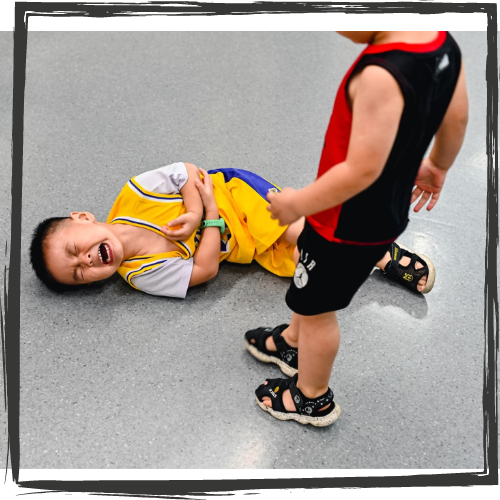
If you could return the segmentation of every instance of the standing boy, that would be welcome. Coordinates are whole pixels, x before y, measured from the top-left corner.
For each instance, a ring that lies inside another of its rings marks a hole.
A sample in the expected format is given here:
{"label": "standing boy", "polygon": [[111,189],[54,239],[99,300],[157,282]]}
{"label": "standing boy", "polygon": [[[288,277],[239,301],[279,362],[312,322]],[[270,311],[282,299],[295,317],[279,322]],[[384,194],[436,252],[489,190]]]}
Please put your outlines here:
{"label": "standing boy", "polygon": [[[328,385],[340,340],[336,311],[347,307],[355,293],[387,250],[391,248],[392,260],[399,260],[400,248],[392,244],[407,226],[410,205],[420,197],[414,210],[418,212],[428,201],[427,210],[431,210],[438,200],[447,174],[462,145],[468,117],[468,104],[463,66],[459,47],[448,32],[365,32],[338,32],[356,43],[370,43],[342,80],[326,134],[317,178],[314,183],[298,191],[288,188],[277,194],[268,194],[272,216],[285,226],[306,215],[305,227],[298,240],[300,258],[285,300],[294,313],[290,325],[251,330],[245,334],[245,342],[249,351],[261,361],[277,363],[291,379],[269,379],[256,390],[257,404],[276,418],[320,426],[330,425],[337,420],[340,410]],[[434,136],[435,140],[429,156],[424,159],[424,155]]]}

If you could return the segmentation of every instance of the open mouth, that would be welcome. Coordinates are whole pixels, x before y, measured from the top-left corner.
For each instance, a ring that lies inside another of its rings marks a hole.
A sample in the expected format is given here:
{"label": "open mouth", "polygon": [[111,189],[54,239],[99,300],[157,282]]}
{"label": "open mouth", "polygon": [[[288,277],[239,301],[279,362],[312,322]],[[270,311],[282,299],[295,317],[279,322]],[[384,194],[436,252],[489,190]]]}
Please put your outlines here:
{"label": "open mouth", "polygon": [[103,243],[99,245],[98,252],[101,263],[105,265],[109,265],[112,261],[112,253],[111,249],[109,245],[105,243]]}

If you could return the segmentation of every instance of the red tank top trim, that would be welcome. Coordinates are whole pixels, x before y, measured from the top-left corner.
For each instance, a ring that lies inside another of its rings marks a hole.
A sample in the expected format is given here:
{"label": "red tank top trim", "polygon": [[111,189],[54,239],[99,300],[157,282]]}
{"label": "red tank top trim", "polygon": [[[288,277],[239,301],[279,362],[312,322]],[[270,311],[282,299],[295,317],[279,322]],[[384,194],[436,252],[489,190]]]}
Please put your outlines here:
{"label": "red tank top trim", "polygon": [[418,53],[431,52],[440,48],[446,40],[447,32],[445,31],[439,31],[436,39],[431,42],[419,44],[412,44],[401,42],[392,43],[376,45],[369,45],[362,54],[373,54],[390,51],[391,50],[399,50],[409,52],[416,52]]}
{"label": "red tank top trim", "polygon": [[317,222],[312,216],[305,217],[309,223],[316,232],[324,238],[329,241],[342,244],[346,244],[358,246],[376,246],[386,244],[390,244],[394,242],[398,238],[392,238],[384,241],[368,242],[363,242],[346,240],[337,238],[333,236],[335,229],[330,227],[325,226]]}

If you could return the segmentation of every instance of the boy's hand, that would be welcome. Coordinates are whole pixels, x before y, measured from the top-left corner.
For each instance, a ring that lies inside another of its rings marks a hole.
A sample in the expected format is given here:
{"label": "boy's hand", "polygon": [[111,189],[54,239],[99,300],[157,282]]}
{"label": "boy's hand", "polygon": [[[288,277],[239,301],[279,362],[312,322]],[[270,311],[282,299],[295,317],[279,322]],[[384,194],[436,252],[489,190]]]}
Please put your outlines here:
{"label": "boy's hand", "polygon": [[296,190],[292,188],[286,188],[279,193],[268,192],[267,199],[271,205],[268,205],[267,210],[271,212],[271,219],[278,219],[280,227],[281,226],[289,225],[299,219],[303,215],[296,209]]}
{"label": "boy's hand", "polygon": [[[201,221],[201,215],[197,214],[194,212],[189,212],[172,220],[166,225],[161,228],[162,231],[168,239],[175,240],[184,240],[189,238],[198,227]],[[170,229],[176,226],[181,226],[181,229]]]}
{"label": "boy's hand", "polygon": [[422,207],[428,202],[427,209],[429,211],[434,207],[438,200],[446,178],[447,170],[441,169],[434,165],[429,158],[425,158],[422,162],[415,181],[415,188],[413,191],[411,199],[411,205],[420,197],[420,199],[414,208],[414,212],[419,212]]}
{"label": "boy's hand", "polygon": [[[218,218],[218,208],[216,203],[214,194],[213,189],[213,184],[212,180],[210,176],[205,170],[200,168],[199,170],[203,176],[203,181],[199,179],[195,179],[195,186],[197,187],[205,209],[205,215],[207,219],[214,218]],[[217,214],[217,217],[211,217],[216,214]]]}

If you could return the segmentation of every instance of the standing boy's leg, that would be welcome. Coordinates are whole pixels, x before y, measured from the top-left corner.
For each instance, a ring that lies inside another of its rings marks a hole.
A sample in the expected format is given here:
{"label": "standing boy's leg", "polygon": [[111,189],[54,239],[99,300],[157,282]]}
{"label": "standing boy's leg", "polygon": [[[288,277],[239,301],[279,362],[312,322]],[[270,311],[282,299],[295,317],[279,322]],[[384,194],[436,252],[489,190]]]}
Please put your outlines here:
{"label": "standing boy's leg", "polygon": [[[313,399],[327,393],[332,368],[340,343],[340,331],[335,311],[313,316],[301,316],[294,313],[295,322],[299,325],[298,344],[301,355],[298,360],[298,368],[300,376],[297,382],[297,386],[307,398]],[[295,411],[295,406],[288,390],[283,396],[283,403],[287,411]],[[271,407],[271,401],[269,397],[265,397],[261,400],[267,407]],[[318,411],[327,409],[331,404],[327,404]]]}
{"label": "standing boy's leg", "polygon": [[[294,311],[294,328],[298,323],[298,348],[292,358],[296,363],[297,370],[292,379],[269,379],[256,390],[257,404],[276,418],[283,420],[295,420],[303,424],[322,426],[333,424],[340,414],[340,407],[333,399],[333,393],[328,386],[332,368],[340,344],[340,335],[336,311],[347,307],[355,293],[387,250],[387,245],[361,246],[335,243],[324,239],[307,223],[298,240],[300,257],[293,280],[286,296],[287,305]],[[273,341],[282,344],[286,337],[280,335],[287,325],[272,330]],[[286,354],[292,348],[286,346],[279,349],[280,361],[286,360]],[[288,364],[271,359],[288,375],[290,370]],[[258,329],[266,332],[260,332],[259,339],[271,335],[271,329]]]}
{"label": "standing boy's leg", "polygon": [[298,367],[300,376],[297,385],[308,398],[316,398],[327,391],[333,364],[339,348],[340,340],[339,327],[335,311],[312,316],[301,316],[300,320],[299,341],[300,356],[298,360]]}
{"label": "standing boy's leg", "polygon": [[[303,216],[296,221],[289,225],[281,237],[287,242],[291,244],[296,246],[298,238],[303,230],[304,229],[305,219]],[[296,264],[298,260],[298,255],[295,262]]]}
{"label": "standing boy's leg", "polygon": [[[297,348],[298,346],[299,333],[300,323],[300,316],[294,313],[293,314],[289,326],[284,330],[282,331],[281,335],[284,339],[287,344],[293,347]],[[271,335],[266,341],[266,348],[271,351],[276,351],[276,346]]]}

